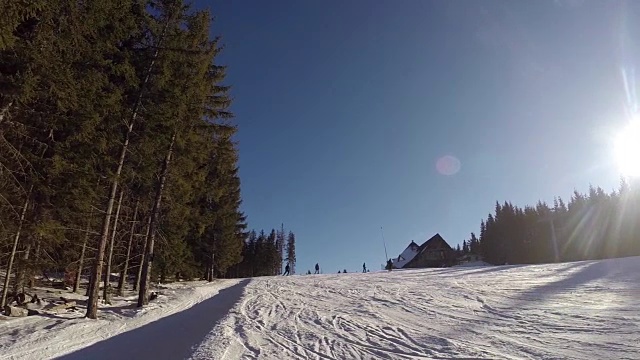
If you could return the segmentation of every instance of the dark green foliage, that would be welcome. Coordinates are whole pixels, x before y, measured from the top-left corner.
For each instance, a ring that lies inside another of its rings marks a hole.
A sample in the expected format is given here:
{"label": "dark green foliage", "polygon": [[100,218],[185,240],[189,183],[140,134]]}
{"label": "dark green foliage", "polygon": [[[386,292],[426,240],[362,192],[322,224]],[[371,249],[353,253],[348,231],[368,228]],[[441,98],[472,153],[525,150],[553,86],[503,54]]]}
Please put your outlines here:
{"label": "dark green foliage", "polygon": [[[65,0],[35,1],[0,1],[0,11],[3,15],[0,31],[0,265],[6,267],[9,258],[18,253],[12,271],[18,275],[14,286],[21,286],[34,275],[47,271],[77,272],[82,254],[85,274],[90,264],[104,258],[96,249],[99,240],[105,238],[104,225],[112,189],[124,191],[121,213],[116,229],[113,258],[114,273],[120,271],[129,253],[128,272],[135,275],[143,262],[144,247],[156,240],[153,253],[156,267],[149,266],[154,281],[199,276],[206,270],[210,276],[229,276],[228,269],[241,262],[247,251],[246,218],[240,210],[241,198],[236,144],[224,67],[215,62],[221,50],[218,38],[210,37],[211,14],[193,11],[180,0],[116,0],[104,2],[81,2]],[[148,221],[156,213],[152,234],[147,234]],[[138,226],[131,226],[136,205]],[[20,217],[24,203],[28,204],[23,221]],[[19,226],[22,234],[14,241]]]}
{"label": "dark green foliage", "polygon": [[295,242],[296,241],[295,236],[293,232],[289,232],[287,239],[286,248],[286,256],[285,260],[290,266],[290,270],[292,274],[295,274],[296,257]]}
{"label": "dark green foliage", "polygon": [[[270,276],[282,274],[282,253],[279,249],[278,242],[278,238],[280,234],[284,234],[284,228],[282,225],[279,231],[272,230],[267,236],[263,230],[258,235],[253,229],[248,235],[247,240],[243,242],[242,255],[242,261],[228,270],[227,277],[241,277]],[[289,232],[287,243],[287,259],[285,259],[290,266],[290,274],[294,274],[295,264],[295,236],[293,232]]]}
{"label": "dark green foliage", "polygon": [[495,212],[482,221],[480,231],[480,238],[476,245],[474,233],[469,243],[472,254],[479,248],[486,262],[494,264],[541,263],[560,261],[575,261],[640,255],[640,207],[640,188],[630,186],[623,180],[619,190],[608,195],[600,188],[590,187],[588,195],[574,191],[571,199],[567,205],[561,198],[554,199],[554,206],[550,207],[541,201],[535,207],[527,206],[523,209],[506,202],[502,204],[496,203]]}

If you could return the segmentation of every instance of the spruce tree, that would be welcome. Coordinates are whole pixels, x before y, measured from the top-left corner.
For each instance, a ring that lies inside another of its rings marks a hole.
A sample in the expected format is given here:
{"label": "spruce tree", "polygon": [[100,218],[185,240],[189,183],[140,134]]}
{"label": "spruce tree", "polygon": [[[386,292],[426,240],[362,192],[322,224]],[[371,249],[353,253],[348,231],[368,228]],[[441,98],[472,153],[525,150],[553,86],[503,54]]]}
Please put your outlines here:
{"label": "spruce tree", "polygon": [[277,258],[275,266],[275,270],[278,275],[282,272],[283,263],[285,256],[284,252],[286,240],[286,236],[284,226],[284,224],[281,224],[281,228],[277,231],[276,238]]}
{"label": "spruce tree", "polygon": [[294,233],[290,231],[287,238],[286,251],[287,255],[285,261],[286,259],[287,264],[289,264],[291,274],[295,274],[296,255],[295,244],[295,237]]}

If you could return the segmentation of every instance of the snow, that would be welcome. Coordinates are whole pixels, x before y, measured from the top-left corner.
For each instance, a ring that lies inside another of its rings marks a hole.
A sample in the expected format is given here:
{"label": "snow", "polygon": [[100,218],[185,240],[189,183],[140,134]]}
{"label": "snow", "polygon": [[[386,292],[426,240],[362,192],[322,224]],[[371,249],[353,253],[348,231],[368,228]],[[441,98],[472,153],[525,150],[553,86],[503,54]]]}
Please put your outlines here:
{"label": "snow", "polygon": [[[135,335],[135,329],[148,329],[160,319],[167,320],[174,314],[183,314],[194,308],[199,304],[226,289],[238,284],[241,280],[220,280],[212,283],[202,282],[183,282],[161,285],[158,291],[160,296],[144,309],[136,309],[137,296],[129,292],[126,297],[114,297],[111,305],[100,305],[99,320],[84,319],[86,296],[63,291],[41,288],[35,290],[39,297],[45,300],[62,296],[70,300],[75,300],[79,305],[77,311],[57,314],[47,312],[43,315],[15,318],[0,316],[0,359],[49,359],[73,352],[82,348],[91,349],[92,344],[104,344],[119,337],[117,335],[126,332],[127,337]],[[107,352],[100,352],[84,358],[91,359],[107,358],[123,350],[133,350],[138,348],[129,348],[119,349],[115,347]],[[180,328],[178,323],[175,327],[161,330],[171,332],[164,339],[176,342],[174,332]],[[141,342],[147,351],[157,347],[154,340],[154,347],[149,347],[149,338]],[[211,329],[204,329],[203,337]],[[66,358],[82,358],[71,355]],[[94,349],[100,348],[94,345]]]}
{"label": "snow", "polygon": [[419,246],[412,242],[399,256],[398,258],[392,260],[394,267],[400,269],[414,258],[418,254]]}
{"label": "snow", "polygon": [[0,359],[22,359],[49,358],[67,354],[62,359],[134,358],[139,359],[373,359],[382,358],[399,359],[434,358],[569,359],[601,358],[612,359],[640,359],[640,257],[609,260],[539,265],[478,266],[384,272],[257,278],[248,280],[220,281],[209,285],[188,283],[171,285],[153,306],[141,312],[103,311],[101,320],[96,321],[79,318],[65,319],[34,316],[0,323]]}
{"label": "snow", "polygon": [[492,265],[481,260],[476,260],[478,261],[474,261],[464,262],[454,266],[455,267],[475,267],[492,266]]}
{"label": "snow", "polygon": [[219,324],[193,354],[192,359],[236,359],[245,358],[284,359],[348,359],[483,358],[542,359],[549,358],[580,359],[591,358],[625,359],[640,358],[640,257],[614,260],[530,266],[509,266],[415,270],[339,275],[306,276],[285,278],[256,279],[249,284],[234,313]]}

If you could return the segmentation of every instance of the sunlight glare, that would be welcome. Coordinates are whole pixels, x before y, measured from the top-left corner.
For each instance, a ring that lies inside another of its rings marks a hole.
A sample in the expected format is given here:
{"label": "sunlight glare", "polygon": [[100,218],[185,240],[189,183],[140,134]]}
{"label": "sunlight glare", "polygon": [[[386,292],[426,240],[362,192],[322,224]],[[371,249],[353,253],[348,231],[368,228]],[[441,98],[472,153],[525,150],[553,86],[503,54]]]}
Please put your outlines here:
{"label": "sunlight glare", "polygon": [[615,140],[615,157],[619,168],[623,175],[630,177],[640,177],[640,121],[637,120],[630,123],[620,132]]}

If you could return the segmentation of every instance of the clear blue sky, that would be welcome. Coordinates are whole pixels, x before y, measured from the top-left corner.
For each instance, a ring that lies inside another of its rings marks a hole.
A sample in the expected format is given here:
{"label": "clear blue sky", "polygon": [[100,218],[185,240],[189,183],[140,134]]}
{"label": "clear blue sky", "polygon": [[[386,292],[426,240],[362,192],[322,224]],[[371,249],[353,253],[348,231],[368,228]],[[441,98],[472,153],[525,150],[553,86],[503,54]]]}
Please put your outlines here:
{"label": "clear blue sky", "polygon": [[[492,210],[496,200],[509,200],[521,206],[541,200],[551,202],[556,194],[568,199],[574,188],[585,192],[591,183],[612,191],[621,177],[612,156],[611,135],[628,120],[629,101],[621,70],[632,70],[636,59],[630,45],[637,39],[640,3],[580,1],[435,1],[419,0],[243,1],[197,0],[196,8],[210,7],[217,19],[211,34],[221,35],[225,48],[219,62],[228,65],[227,83],[232,86],[233,108],[239,128],[240,169],[244,206],[251,228],[267,230],[282,223],[297,235],[298,272],[303,272],[319,262],[325,272],[358,271],[364,261],[375,270],[385,261],[380,230],[382,225],[390,258],[398,255],[412,239],[420,243],[438,231],[453,247],[478,229],[480,221]],[[454,175],[443,175],[435,168],[439,158],[449,155],[460,160],[460,169]]]}

